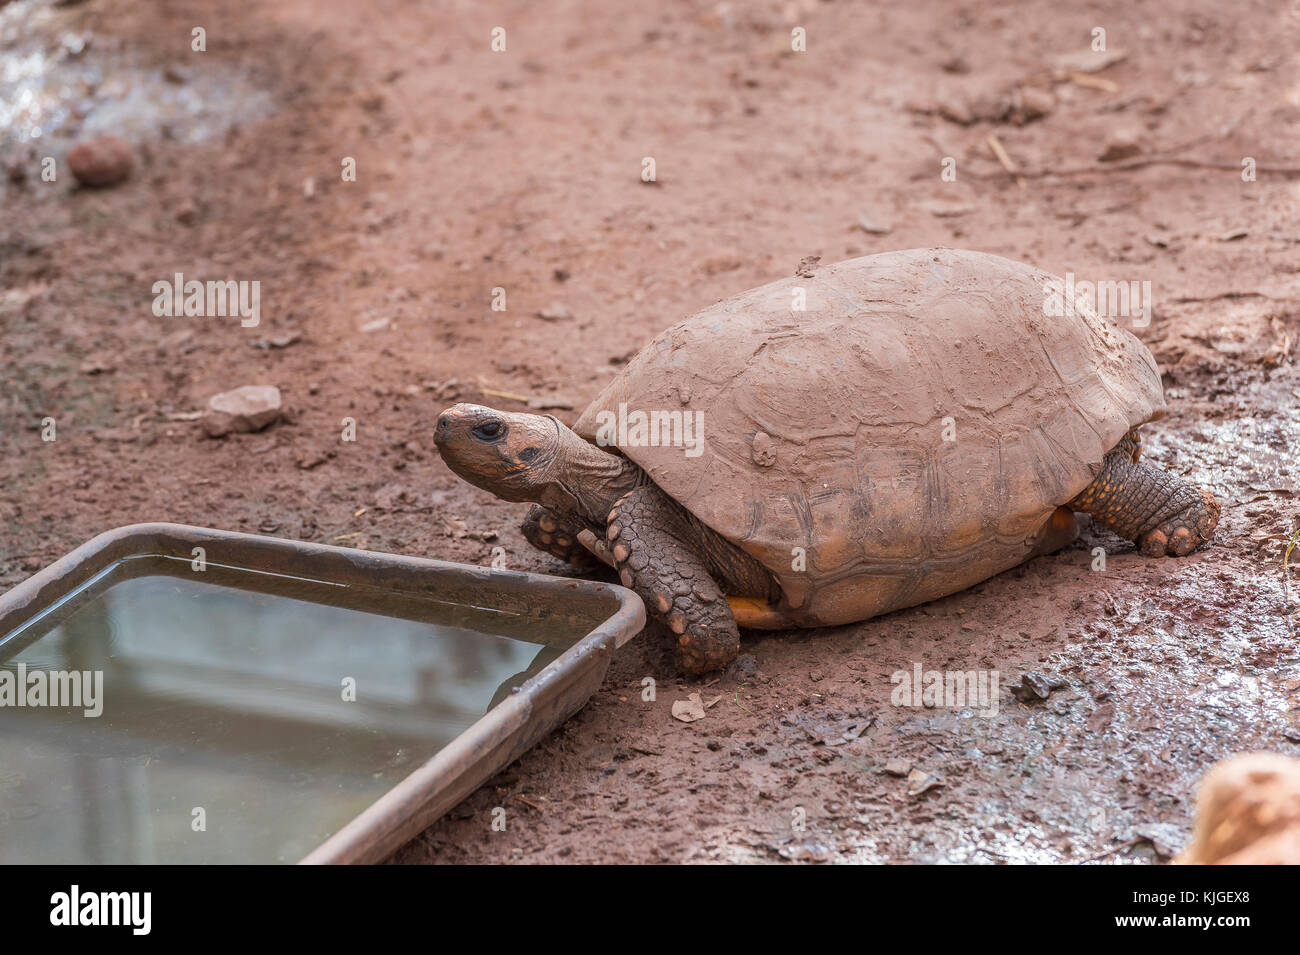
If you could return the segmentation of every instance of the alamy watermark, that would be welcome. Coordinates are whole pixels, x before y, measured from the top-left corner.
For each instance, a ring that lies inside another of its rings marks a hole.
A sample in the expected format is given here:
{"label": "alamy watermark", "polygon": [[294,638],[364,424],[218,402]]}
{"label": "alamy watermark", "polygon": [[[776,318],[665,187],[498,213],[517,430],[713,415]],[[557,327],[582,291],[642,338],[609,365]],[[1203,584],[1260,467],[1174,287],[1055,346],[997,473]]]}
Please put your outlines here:
{"label": "alamy watermark", "polygon": [[619,403],[617,412],[605,410],[597,413],[596,444],[603,447],[682,447],[686,457],[698,457],[703,453],[704,437],[703,411],[662,410],[646,411],[637,409],[629,412],[626,403]]}
{"label": "alamy watermark", "polygon": [[1064,279],[1053,277],[1044,283],[1044,314],[1049,317],[1063,317],[1076,314],[1077,306],[1086,306],[1099,315],[1112,318],[1129,318],[1134,327],[1142,328],[1149,325],[1152,317],[1152,293],[1150,280],[1102,281],[1076,280],[1074,272],[1067,272]]}
{"label": "alamy watermark", "polygon": [[91,926],[97,927],[110,926],[130,927],[134,936],[150,935],[151,925],[152,893],[148,891],[84,891],[74,883],[67,892],[56,892],[50,896],[51,911],[49,918],[51,926],[62,927]]}
{"label": "alamy watermark", "polygon": [[154,297],[152,308],[155,317],[213,317],[240,316],[242,327],[256,327],[260,322],[260,281],[213,281],[185,280],[183,274],[178,272],[172,280],[159,280],[151,286]]}
{"label": "alamy watermark", "polygon": [[85,717],[92,718],[99,717],[103,710],[103,672],[99,671],[29,669],[25,663],[18,663],[15,669],[0,668],[0,709],[10,707],[81,708]]}
{"label": "alamy watermark", "polygon": [[896,685],[891,694],[891,703],[896,706],[960,709],[971,707],[982,717],[997,716],[1000,693],[1000,673],[996,670],[945,671],[939,670],[925,670],[921,663],[915,662],[910,670],[898,670],[891,675],[890,682]]}

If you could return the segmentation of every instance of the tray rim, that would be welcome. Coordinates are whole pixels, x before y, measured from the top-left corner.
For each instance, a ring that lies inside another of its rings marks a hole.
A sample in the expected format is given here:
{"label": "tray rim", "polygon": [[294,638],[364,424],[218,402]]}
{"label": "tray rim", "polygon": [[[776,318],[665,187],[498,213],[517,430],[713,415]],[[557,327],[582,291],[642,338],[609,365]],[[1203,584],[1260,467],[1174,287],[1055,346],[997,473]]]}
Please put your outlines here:
{"label": "tray rim", "polygon": [[[340,571],[363,573],[367,570],[408,571],[420,578],[468,583],[514,594],[539,593],[568,601],[614,600],[616,610],[535,675],[300,860],[300,864],[375,863],[424,829],[584,705],[603,678],[613,652],[642,630],[647,617],[640,597],[627,588],[608,583],[522,571],[499,570],[475,565],[168,522],[129,524],[104,531],[0,595],[0,638],[6,637],[121,559],[155,553],[169,557],[168,545],[230,544],[321,563]],[[537,713],[545,725],[530,722]]]}

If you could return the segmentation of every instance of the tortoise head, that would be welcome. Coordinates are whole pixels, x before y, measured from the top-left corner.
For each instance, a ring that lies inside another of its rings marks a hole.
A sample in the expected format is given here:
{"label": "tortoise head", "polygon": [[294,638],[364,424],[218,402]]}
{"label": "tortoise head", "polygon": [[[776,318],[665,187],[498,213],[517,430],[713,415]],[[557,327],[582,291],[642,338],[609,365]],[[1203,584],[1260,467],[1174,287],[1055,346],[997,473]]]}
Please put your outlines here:
{"label": "tortoise head", "polygon": [[437,420],[434,441],[443,459],[452,471],[467,481],[509,501],[535,501],[553,478],[552,469],[561,453],[569,429],[552,416],[505,412],[473,404],[460,403],[444,411]]}

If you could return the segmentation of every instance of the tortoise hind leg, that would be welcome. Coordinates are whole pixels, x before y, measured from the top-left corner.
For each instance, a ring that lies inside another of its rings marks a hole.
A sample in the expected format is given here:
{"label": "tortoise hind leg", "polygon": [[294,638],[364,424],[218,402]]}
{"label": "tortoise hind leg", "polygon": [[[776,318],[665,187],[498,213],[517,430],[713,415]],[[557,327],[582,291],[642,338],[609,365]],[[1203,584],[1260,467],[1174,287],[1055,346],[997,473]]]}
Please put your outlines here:
{"label": "tortoise hind leg", "polygon": [[1201,490],[1180,477],[1140,462],[1140,437],[1132,430],[1106,457],[1101,472],[1089,487],[1068,504],[1071,508],[1091,514],[1094,519],[1117,534],[1135,542],[1145,556],[1184,556],[1210,539],[1219,520],[1220,508],[1211,492]]}
{"label": "tortoise hind leg", "polygon": [[623,584],[641,595],[648,612],[678,637],[678,662],[687,673],[700,674],[727,665],[739,653],[739,632],[727,600],[698,549],[697,534],[679,505],[652,484],[636,488],[619,499],[609,514],[607,534],[609,545]]}

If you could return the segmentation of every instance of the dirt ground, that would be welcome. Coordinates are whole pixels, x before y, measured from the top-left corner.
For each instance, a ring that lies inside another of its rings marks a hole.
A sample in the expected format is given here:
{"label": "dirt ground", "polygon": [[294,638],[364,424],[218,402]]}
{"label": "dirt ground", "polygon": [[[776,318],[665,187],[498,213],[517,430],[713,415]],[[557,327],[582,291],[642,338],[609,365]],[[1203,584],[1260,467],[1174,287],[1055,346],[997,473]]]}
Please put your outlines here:
{"label": "dirt ground", "polygon": [[[791,273],[808,254],[827,262],[892,249],[939,245],[988,250],[1063,274],[1151,281],[1156,309],[1142,336],[1163,367],[1170,415],[1146,429],[1146,454],[1218,494],[1224,515],[1213,545],[1186,559],[1148,560],[1103,531],[946,600],[844,628],[747,635],[741,660],[727,674],[700,681],[677,678],[665,632],[653,625],[618,654],[605,685],[579,715],[397,854],[399,862],[686,862],[733,861],[1158,862],[1186,838],[1197,778],[1219,757],[1256,748],[1300,755],[1300,651],[1284,617],[1281,547],[1299,519],[1300,376],[1295,365],[1300,261],[1300,6],[1275,0],[1230,10],[1219,3],[885,2],[446,3],[301,1],[248,4],[20,0],[0,7],[0,160],[30,170],[25,182],[0,184],[0,585],[8,588],[100,531],[137,521],[166,520],[483,564],[502,545],[510,568],[567,573],[519,536],[525,506],[500,502],[453,477],[432,449],[432,422],[455,399],[514,409],[535,398],[568,422],[644,341],[695,309]],[[262,323],[153,316],[151,285],[173,275],[261,281]],[[912,668],[999,671],[998,714],[891,706],[891,674]],[[125,185],[97,192],[39,178],[39,159],[106,131],[133,143],[141,163]],[[193,417],[212,394],[245,384],[277,384],[289,415],[263,432],[208,440]],[[671,704],[697,691],[711,708],[694,724],[671,718]],[[1033,671],[1053,688],[1047,698],[1022,703],[1010,688]],[[339,441],[342,417],[357,420],[356,443]],[[1107,55],[1089,49],[1095,27],[1106,29]],[[357,182],[340,180],[343,157],[356,158]],[[507,831],[491,830],[494,806],[507,807]],[[491,310],[493,287],[508,290],[507,311]],[[40,440],[44,417],[57,419],[57,441]],[[643,156],[655,159],[657,182],[641,181]],[[793,28],[806,29],[807,52],[791,51]],[[191,51],[191,29],[203,27],[207,52]],[[506,28],[507,51],[490,50],[496,26]],[[643,677],[659,681],[655,701],[642,700]],[[941,178],[944,157],[955,159],[956,182]],[[991,134],[1020,175],[1002,168]]]}

